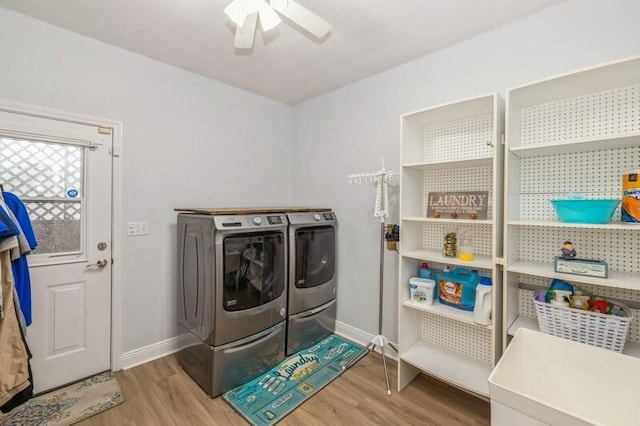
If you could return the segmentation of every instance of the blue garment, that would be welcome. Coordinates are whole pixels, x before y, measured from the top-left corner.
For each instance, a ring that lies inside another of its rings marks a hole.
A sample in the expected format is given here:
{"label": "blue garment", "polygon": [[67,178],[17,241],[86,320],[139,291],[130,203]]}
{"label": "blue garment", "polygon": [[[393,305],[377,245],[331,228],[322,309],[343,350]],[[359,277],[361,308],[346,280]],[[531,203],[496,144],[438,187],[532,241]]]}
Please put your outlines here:
{"label": "blue garment", "polygon": [[18,235],[20,233],[16,227],[6,211],[0,205],[0,240]]}
{"label": "blue garment", "polygon": [[[12,269],[14,277],[14,284],[17,292],[21,310],[24,316],[27,326],[31,324],[32,320],[31,291],[30,275],[26,256],[22,255],[17,259],[12,262]],[[37,240],[26,208],[23,202],[14,194],[7,192],[3,192],[2,194],[6,204],[16,217],[23,234],[26,238],[31,249],[34,250],[37,246]]]}
{"label": "blue garment", "polygon": [[22,201],[15,195],[9,192],[3,192],[2,194],[6,204],[16,217],[23,232],[23,233],[27,240],[31,249],[33,250],[38,246],[37,241],[29,216],[28,211]]}

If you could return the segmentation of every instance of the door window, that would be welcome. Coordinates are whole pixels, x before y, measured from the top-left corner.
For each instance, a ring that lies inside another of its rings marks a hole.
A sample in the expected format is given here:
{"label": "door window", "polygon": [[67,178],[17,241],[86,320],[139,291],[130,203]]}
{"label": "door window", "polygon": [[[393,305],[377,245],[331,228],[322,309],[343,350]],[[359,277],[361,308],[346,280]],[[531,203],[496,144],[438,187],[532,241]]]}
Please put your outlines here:
{"label": "door window", "polygon": [[38,239],[38,247],[34,251],[34,255],[61,254],[79,254],[82,250],[82,234],[84,191],[85,147],[76,145],[37,141],[7,137],[0,137],[0,178],[5,190],[14,193],[23,201],[29,213],[35,233]]}
{"label": "door window", "polygon": [[318,227],[306,228],[296,231],[296,276],[295,285],[299,288],[311,288],[322,284],[332,279],[335,272],[335,229],[331,226],[322,226]]}
{"label": "door window", "polygon": [[285,286],[284,261],[284,234],[276,232],[268,232],[264,233],[250,233],[225,237],[223,242],[224,258],[224,289],[223,306],[226,311],[238,311],[248,309],[265,304],[277,298],[283,293]]}

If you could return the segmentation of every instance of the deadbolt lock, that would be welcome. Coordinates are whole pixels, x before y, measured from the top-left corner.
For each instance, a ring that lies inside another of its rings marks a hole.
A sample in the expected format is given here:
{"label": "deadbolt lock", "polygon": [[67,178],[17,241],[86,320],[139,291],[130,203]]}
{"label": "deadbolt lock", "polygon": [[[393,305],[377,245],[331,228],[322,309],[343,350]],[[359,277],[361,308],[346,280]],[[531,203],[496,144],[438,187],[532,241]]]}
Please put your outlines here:
{"label": "deadbolt lock", "polygon": [[100,242],[99,244],[98,242],[97,248],[101,251],[105,250],[107,247],[107,243],[105,242]]}

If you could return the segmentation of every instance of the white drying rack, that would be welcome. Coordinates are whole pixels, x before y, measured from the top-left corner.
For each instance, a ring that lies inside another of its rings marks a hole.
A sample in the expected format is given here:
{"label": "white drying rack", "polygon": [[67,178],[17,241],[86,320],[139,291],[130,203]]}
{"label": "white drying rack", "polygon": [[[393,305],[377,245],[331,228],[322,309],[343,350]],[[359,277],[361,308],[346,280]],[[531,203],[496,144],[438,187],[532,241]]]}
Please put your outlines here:
{"label": "white drying rack", "polygon": [[[388,193],[388,184],[395,184],[398,180],[398,174],[385,168],[384,163],[384,159],[380,157],[381,169],[376,172],[371,173],[351,174],[347,175],[349,185],[358,184],[376,184],[376,196],[374,212],[374,217],[380,218],[381,226],[379,291],[378,333],[370,342],[366,347],[364,352],[370,350],[374,350],[377,345],[382,355],[387,390],[387,394],[391,396],[385,353],[385,346],[389,345],[393,350],[398,351],[396,347],[382,334],[382,304],[384,265],[385,225],[385,218],[389,216]],[[356,358],[344,366],[344,370],[348,368],[360,358]]]}
{"label": "white drying rack", "polygon": [[374,217],[379,217],[381,222],[384,223],[385,219],[389,215],[388,208],[388,185],[397,183],[399,175],[391,170],[386,169],[384,163],[384,159],[380,157],[381,169],[376,172],[371,173],[351,174],[347,175],[349,185],[357,184],[356,185],[372,183],[376,185],[376,196],[374,213]]}

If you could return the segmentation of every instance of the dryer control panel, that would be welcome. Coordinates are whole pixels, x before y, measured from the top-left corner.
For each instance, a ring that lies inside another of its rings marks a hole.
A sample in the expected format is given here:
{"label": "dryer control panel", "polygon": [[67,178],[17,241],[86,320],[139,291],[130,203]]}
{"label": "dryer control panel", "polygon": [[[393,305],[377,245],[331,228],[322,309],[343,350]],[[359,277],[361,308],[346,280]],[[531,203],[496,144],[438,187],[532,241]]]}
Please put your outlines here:
{"label": "dryer control panel", "polygon": [[321,212],[303,212],[287,213],[287,218],[289,219],[289,223],[293,225],[308,224],[318,224],[336,223],[336,218],[335,213],[330,211],[328,212],[325,211]]}
{"label": "dryer control panel", "polygon": [[274,215],[276,216],[269,215],[268,217],[267,215],[267,219],[270,225],[279,225],[284,223],[284,217],[279,215]]}
{"label": "dryer control panel", "polygon": [[254,214],[252,215],[226,215],[214,216],[215,225],[217,229],[225,230],[234,229],[261,228],[269,228],[282,227],[288,224],[287,220],[284,214]]}

